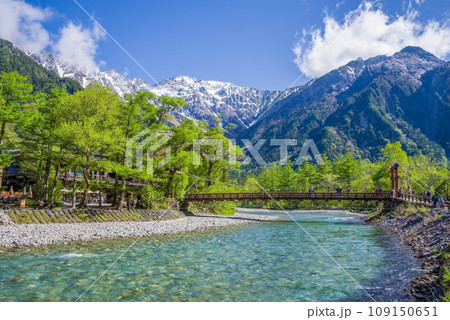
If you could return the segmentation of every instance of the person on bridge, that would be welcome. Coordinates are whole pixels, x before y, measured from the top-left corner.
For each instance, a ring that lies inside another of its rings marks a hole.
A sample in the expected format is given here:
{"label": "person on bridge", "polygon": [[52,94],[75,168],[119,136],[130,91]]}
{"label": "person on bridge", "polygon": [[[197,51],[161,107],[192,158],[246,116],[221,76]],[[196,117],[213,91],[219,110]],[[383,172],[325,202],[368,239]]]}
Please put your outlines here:
{"label": "person on bridge", "polygon": [[416,195],[416,190],[413,188],[412,192],[415,197]]}
{"label": "person on bridge", "polygon": [[378,186],[375,190],[375,194],[378,196],[380,192]]}
{"label": "person on bridge", "polygon": [[339,185],[336,189],[337,196],[339,199],[340,201],[341,197],[342,189]]}
{"label": "person on bridge", "polygon": [[431,199],[432,199],[433,205],[435,209],[437,207],[438,199],[436,195],[433,195]]}
{"label": "person on bridge", "polygon": [[314,197],[314,189],[312,186],[309,190],[310,197]]}
{"label": "person on bridge", "polygon": [[350,187],[347,187],[347,193],[350,193]]}

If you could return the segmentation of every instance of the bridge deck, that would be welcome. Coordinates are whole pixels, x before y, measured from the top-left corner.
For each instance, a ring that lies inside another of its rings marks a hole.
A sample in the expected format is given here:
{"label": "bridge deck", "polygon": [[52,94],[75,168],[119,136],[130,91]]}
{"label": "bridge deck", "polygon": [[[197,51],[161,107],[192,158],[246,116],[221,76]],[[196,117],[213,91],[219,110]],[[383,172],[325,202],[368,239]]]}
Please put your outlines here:
{"label": "bridge deck", "polygon": [[392,194],[387,192],[382,194],[368,193],[343,192],[339,194],[335,192],[316,192],[312,193],[306,192],[258,192],[254,193],[213,193],[191,194],[187,194],[183,197],[185,201],[196,202],[200,201],[204,202],[215,201],[243,201],[266,200],[383,200],[392,199]]}
{"label": "bridge deck", "polygon": [[[191,202],[204,202],[227,201],[234,201],[283,200],[348,200],[371,201],[384,201],[393,199],[393,196],[391,192],[385,192],[380,194],[372,193],[343,192],[339,194],[336,192],[316,192],[312,193],[306,192],[255,192],[253,193],[212,193],[190,194],[185,194],[184,201]],[[433,205],[432,199],[425,197],[399,193],[398,199],[414,203],[418,203],[428,205]],[[447,208],[450,204],[450,203],[446,201]]]}

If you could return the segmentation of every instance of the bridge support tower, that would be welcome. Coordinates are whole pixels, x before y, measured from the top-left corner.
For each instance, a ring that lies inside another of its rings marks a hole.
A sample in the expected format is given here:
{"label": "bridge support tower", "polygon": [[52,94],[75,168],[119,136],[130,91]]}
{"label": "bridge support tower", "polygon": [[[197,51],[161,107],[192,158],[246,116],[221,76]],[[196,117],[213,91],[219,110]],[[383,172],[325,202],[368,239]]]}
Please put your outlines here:
{"label": "bridge support tower", "polygon": [[191,203],[187,201],[181,201],[179,204],[179,210],[183,212],[188,212],[191,206]]}
{"label": "bridge support tower", "polygon": [[399,165],[400,164],[396,163],[391,167],[390,171],[391,173],[391,189],[393,193],[393,197],[396,198],[399,196],[399,176],[398,169]]}

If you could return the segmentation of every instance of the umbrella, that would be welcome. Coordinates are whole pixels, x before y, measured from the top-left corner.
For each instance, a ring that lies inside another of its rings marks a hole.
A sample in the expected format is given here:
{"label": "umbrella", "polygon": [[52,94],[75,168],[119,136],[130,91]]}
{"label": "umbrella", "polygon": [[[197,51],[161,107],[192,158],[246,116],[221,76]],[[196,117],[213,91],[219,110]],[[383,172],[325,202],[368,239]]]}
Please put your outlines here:
{"label": "umbrella", "polygon": [[13,186],[11,185],[10,189],[9,193],[10,191],[10,195],[13,195],[14,193]]}

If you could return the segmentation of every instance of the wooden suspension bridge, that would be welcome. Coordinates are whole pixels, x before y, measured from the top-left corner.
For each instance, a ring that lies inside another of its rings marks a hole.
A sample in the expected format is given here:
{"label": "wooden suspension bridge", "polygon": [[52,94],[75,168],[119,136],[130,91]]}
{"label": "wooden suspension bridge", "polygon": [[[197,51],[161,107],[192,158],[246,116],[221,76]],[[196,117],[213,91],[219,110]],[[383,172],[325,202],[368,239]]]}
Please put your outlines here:
{"label": "wooden suspension bridge", "polygon": [[[401,200],[409,202],[433,206],[433,201],[430,197],[426,197],[401,193],[400,189],[398,168],[399,164],[395,163],[390,169],[391,177],[391,192],[373,193],[375,192],[285,192],[259,192],[219,193],[199,193],[185,194],[181,207],[186,207],[191,203],[195,202],[199,203],[206,202],[233,201],[272,201],[286,200],[290,201],[323,200],[336,200],[365,201],[391,201],[395,199]],[[445,202],[447,207],[450,205],[450,202]]]}

